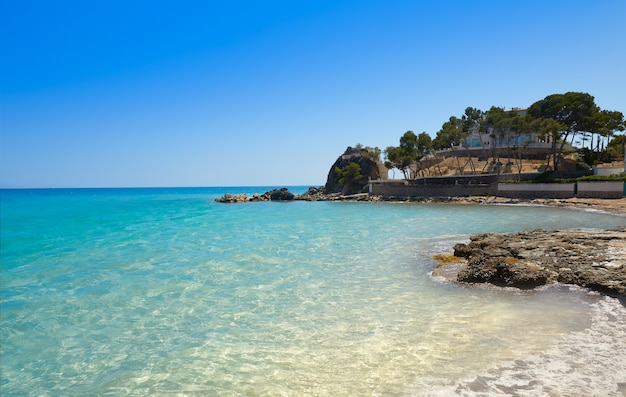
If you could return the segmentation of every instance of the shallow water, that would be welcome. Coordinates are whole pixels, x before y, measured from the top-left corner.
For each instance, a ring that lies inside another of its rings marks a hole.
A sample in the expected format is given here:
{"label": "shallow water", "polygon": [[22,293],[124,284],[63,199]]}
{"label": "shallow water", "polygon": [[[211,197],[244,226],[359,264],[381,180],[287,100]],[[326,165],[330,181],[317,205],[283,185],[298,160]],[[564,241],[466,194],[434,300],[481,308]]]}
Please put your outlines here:
{"label": "shallow water", "polygon": [[456,285],[432,277],[433,253],[450,252],[452,246],[474,233],[519,231],[526,228],[611,227],[626,224],[626,217],[550,208],[440,204],[315,202],[218,204],[212,200],[227,192],[264,192],[270,188],[201,188],[195,189],[111,189],[2,191],[1,386],[3,395],[281,395],[378,395],[383,396],[464,395],[621,395],[617,383],[626,383],[626,310],[618,300],[563,286],[550,286],[532,292]]}

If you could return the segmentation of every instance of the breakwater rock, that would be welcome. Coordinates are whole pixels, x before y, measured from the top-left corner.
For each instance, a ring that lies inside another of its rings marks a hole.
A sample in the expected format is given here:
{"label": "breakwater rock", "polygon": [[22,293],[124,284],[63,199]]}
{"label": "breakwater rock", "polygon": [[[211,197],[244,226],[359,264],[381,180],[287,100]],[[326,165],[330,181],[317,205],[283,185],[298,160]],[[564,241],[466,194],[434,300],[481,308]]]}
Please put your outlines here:
{"label": "breakwater rock", "polygon": [[471,283],[489,283],[499,286],[506,286],[528,289],[551,282],[574,284],[594,290],[615,295],[626,296],[626,225],[611,230],[583,229],[568,229],[553,231],[534,229],[512,234],[484,234],[472,236],[469,244],[457,244],[454,248],[454,256],[467,259],[467,265],[462,267],[456,275],[457,281]]}

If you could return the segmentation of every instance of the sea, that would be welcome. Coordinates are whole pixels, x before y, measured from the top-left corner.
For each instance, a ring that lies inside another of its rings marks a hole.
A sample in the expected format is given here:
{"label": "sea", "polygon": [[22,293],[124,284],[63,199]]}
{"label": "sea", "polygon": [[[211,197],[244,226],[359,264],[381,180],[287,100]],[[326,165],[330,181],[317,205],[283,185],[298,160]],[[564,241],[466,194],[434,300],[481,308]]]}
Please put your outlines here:
{"label": "sea", "polygon": [[[262,193],[275,187],[1,190],[0,367],[2,396],[622,396],[626,395],[626,302],[573,286],[553,284],[530,291],[453,283],[431,275],[437,264],[432,255],[451,253],[456,243],[469,241],[470,234],[513,232],[531,228],[609,228],[626,224],[626,218],[601,212],[527,206],[369,202],[263,202],[232,204],[215,203],[214,199],[226,193]],[[303,193],[309,186],[288,187],[294,193]]]}

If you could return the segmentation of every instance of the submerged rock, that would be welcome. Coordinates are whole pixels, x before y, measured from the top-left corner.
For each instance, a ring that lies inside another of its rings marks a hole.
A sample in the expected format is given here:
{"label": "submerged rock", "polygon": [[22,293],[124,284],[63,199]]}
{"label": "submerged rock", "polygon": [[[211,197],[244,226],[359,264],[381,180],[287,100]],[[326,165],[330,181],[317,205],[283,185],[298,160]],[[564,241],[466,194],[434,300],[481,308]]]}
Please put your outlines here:
{"label": "submerged rock", "polygon": [[551,282],[574,284],[602,292],[626,296],[626,225],[610,230],[582,229],[567,229],[555,231],[548,231],[537,229],[511,234],[485,234],[472,236],[469,244],[456,244],[453,255],[467,259],[467,266],[458,272],[456,281],[474,283],[490,283],[496,285],[523,288],[531,288]]}

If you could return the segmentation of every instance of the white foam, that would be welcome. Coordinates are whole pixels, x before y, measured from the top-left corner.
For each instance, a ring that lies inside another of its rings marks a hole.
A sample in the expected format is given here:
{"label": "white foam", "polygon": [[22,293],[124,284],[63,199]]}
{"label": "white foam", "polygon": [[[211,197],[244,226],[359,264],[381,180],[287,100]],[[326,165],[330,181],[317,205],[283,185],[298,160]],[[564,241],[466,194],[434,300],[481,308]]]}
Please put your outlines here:
{"label": "white foam", "polygon": [[551,396],[624,396],[626,381],[626,308],[615,298],[603,297],[592,305],[592,325],[584,330],[571,333],[555,341],[555,345],[539,355],[524,357],[505,363],[480,374],[460,380],[454,385],[450,385],[437,390],[430,390],[436,395],[446,395],[451,394],[463,396],[505,395],[526,396],[546,395]]}

